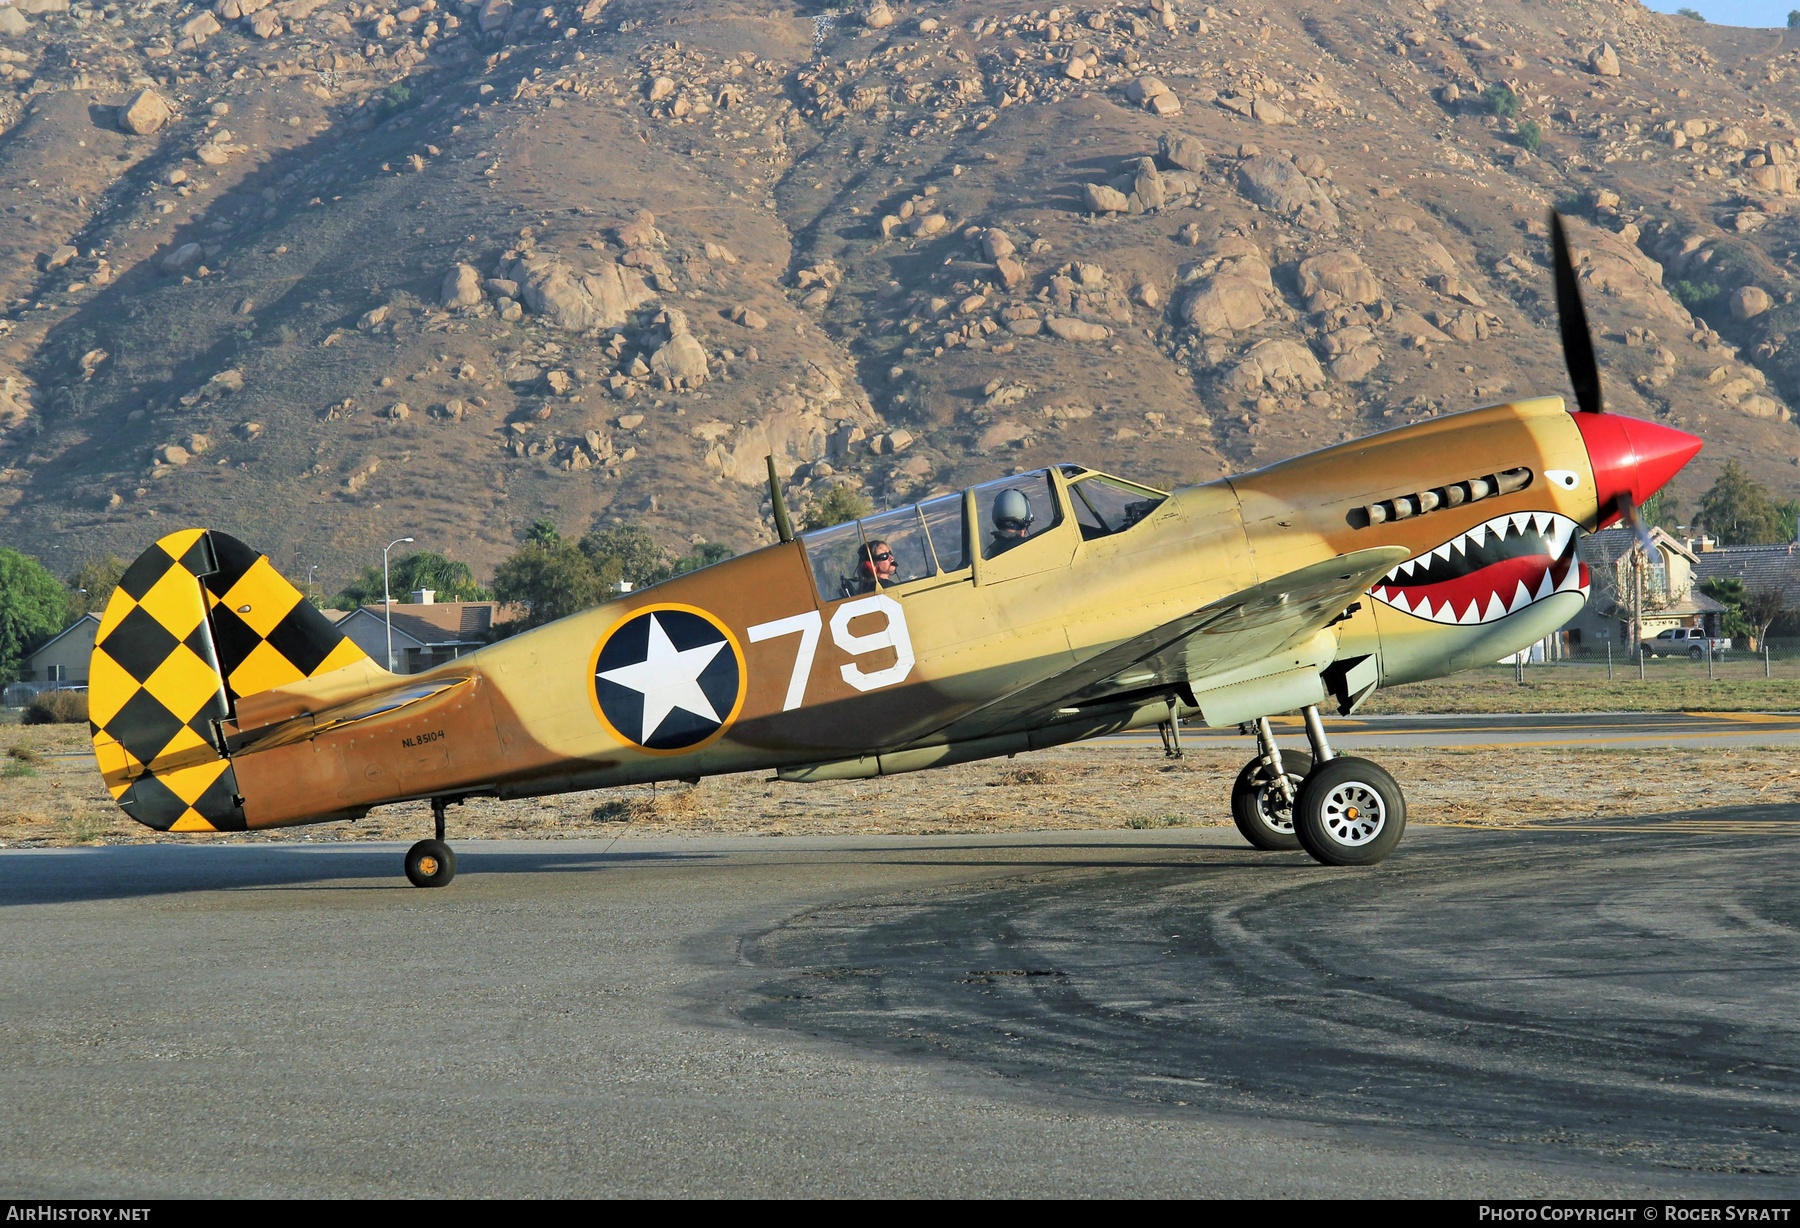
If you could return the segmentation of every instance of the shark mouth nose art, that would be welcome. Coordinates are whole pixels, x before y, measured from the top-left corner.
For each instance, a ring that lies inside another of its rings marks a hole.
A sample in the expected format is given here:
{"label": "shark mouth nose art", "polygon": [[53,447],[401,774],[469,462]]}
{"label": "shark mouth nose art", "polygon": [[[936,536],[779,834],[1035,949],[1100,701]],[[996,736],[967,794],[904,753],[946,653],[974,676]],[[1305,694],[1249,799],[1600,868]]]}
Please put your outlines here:
{"label": "shark mouth nose art", "polygon": [[1371,590],[1371,597],[1404,612],[1442,624],[1469,625],[1493,622],[1558,592],[1589,593],[1589,571],[1576,555],[1577,524],[1570,518],[1549,512],[1524,512],[1494,517],[1430,551],[1399,565]]}

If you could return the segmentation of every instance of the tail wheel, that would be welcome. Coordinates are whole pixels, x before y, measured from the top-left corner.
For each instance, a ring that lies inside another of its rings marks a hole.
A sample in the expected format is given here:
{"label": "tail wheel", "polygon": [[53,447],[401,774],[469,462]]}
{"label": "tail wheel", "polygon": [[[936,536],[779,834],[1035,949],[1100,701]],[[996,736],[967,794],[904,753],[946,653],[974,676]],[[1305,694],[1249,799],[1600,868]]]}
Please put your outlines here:
{"label": "tail wheel", "polygon": [[[1250,761],[1239,773],[1232,790],[1231,805],[1234,821],[1239,831],[1254,848],[1270,851],[1292,851],[1303,847],[1295,832],[1292,807],[1287,802],[1272,773],[1259,757]],[[1283,770],[1297,796],[1312,767],[1312,755],[1301,750],[1282,753]]]}
{"label": "tail wheel", "polygon": [[1376,864],[1388,857],[1400,841],[1405,825],[1405,805],[1402,791],[1391,775],[1372,761],[1342,755],[1321,765],[1307,776],[1296,803],[1294,829],[1300,845],[1319,862],[1333,866],[1363,866]]}
{"label": "tail wheel", "polygon": [[456,874],[456,856],[446,843],[435,839],[427,839],[418,842],[410,848],[405,857],[405,874],[415,887],[441,887],[450,883]]}

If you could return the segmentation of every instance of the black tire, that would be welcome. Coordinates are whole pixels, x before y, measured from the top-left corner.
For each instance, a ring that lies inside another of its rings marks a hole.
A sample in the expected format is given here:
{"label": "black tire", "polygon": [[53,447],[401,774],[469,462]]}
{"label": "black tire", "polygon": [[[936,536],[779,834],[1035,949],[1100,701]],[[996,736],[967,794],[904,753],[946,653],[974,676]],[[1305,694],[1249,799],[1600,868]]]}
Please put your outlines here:
{"label": "black tire", "polygon": [[1308,775],[1295,805],[1295,833],[1302,847],[1319,862],[1332,866],[1369,866],[1386,859],[1398,844],[1405,828],[1405,805],[1402,791],[1391,775],[1370,760],[1342,755],[1318,766]]}
{"label": "black tire", "polygon": [[1691,647],[1688,654],[1692,660],[1698,661],[1702,659],[1704,655],[1703,650],[1699,647]]}
{"label": "black tire", "polygon": [[[1267,770],[1259,757],[1250,761],[1239,773],[1232,790],[1231,805],[1234,821],[1239,831],[1253,847],[1268,851],[1294,851],[1303,847],[1294,833],[1291,808],[1282,805],[1279,791],[1275,786],[1272,773]],[[1313,765],[1310,752],[1284,751],[1282,755],[1284,773],[1293,784],[1297,794]]]}
{"label": "black tire", "polygon": [[418,842],[407,851],[404,864],[406,876],[415,887],[440,887],[448,885],[456,875],[456,856],[446,843],[433,839],[427,839]]}

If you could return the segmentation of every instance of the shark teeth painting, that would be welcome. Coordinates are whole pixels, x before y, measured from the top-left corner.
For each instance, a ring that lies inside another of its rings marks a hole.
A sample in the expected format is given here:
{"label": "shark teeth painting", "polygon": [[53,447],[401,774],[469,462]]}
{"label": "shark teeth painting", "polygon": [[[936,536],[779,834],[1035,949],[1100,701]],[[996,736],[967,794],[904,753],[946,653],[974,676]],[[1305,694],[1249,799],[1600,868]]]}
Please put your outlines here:
{"label": "shark teeth painting", "polygon": [[1553,512],[1521,512],[1495,517],[1394,568],[1370,591],[1373,598],[1396,609],[1433,622],[1456,625],[1484,624],[1496,621],[1559,592],[1579,592],[1585,600],[1591,584],[1588,569],[1576,555],[1577,522]]}

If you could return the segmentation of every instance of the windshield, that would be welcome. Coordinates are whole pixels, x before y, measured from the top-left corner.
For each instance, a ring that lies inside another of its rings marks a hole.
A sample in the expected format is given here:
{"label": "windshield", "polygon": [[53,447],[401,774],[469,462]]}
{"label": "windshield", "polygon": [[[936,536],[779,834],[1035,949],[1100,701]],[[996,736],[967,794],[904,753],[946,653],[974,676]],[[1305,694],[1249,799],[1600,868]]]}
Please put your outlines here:
{"label": "windshield", "polygon": [[1126,531],[1141,521],[1167,498],[1166,494],[1103,475],[1093,474],[1076,480],[1070,485],[1071,499],[1084,540],[1090,540]]}

